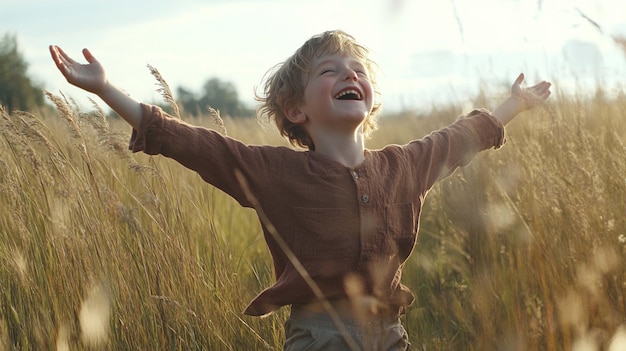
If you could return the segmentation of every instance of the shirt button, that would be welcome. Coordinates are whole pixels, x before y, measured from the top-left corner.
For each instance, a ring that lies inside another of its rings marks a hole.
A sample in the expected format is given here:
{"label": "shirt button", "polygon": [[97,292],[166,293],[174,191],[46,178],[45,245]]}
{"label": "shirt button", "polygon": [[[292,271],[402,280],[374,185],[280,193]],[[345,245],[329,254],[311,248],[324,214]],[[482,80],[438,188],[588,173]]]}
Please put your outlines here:
{"label": "shirt button", "polygon": [[361,198],[364,203],[367,203],[369,200],[369,196],[367,194],[363,194]]}
{"label": "shirt button", "polygon": [[357,172],[355,171],[351,171],[351,173],[354,179],[357,180],[359,179],[359,176]]}

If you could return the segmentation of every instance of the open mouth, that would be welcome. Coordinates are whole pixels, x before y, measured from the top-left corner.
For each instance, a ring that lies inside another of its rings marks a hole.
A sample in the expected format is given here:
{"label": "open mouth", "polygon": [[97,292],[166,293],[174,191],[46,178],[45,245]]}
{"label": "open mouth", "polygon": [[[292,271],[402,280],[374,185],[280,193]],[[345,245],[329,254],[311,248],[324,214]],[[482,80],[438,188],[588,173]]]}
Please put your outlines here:
{"label": "open mouth", "polygon": [[360,93],[355,89],[347,89],[339,92],[334,98],[340,100],[355,100],[359,101],[363,99]]}

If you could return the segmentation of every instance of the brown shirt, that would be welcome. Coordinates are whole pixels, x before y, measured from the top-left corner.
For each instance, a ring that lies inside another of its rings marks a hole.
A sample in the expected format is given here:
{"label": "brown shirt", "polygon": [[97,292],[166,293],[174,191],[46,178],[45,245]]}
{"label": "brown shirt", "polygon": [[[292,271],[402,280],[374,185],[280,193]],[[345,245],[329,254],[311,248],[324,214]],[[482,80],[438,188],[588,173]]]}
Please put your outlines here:
{"label": "brown shirt", "polygon": [[[207,182],[227,193],[245,207],[254,207],[234,173],[239,169],[261,209],[328,299],[345,298],[344,280],[349,274],[363,283],[364,293],[401,310],[413,302],[415,296],[400,282],[403,264],[412,252],[417,236],[420,213],[426,194],[436,181],[451,174],[457,167],[466,165],[481,150],[500,147],[504,142],[504,126],[484,110],[475,110],[452,125],[403,146],[390,145],[380,150],[365,150],[365,162],[352,169],[313,151],[298,151],[284,147],[247,145],[208,129],[187,124],[166,114],[158,107],[142,104],[143,116],[140,127],[132,133],[130,148],[133,152],[142,151],[151,155],[160,154],[173,159],[197,173]],[[291,263],[266,226],[262,223],[265,239],[273,259],[276,282],[257,296],[244,311],[250,315],[265,315],[284,305],[309,303],[315,300],[315,295]]]}

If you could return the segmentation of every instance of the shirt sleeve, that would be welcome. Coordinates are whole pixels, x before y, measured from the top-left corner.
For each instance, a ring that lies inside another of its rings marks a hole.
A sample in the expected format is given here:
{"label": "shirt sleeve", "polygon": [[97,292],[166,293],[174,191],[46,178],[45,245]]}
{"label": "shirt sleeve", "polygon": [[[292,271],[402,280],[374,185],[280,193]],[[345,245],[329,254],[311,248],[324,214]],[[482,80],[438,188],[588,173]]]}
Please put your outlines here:
{"label": "shirt sleeve", "polygon": [[475,109],[465,116],[460,117],[454,124],[440,130],[436,131],[425,137],[407,144],[404,149],[408,156],[414,170],[414,175],[419,182],[421,193],[425,193],[439,180],[451,175],[457,168],[465,166],[473,159],[478,152],[491,148],[500,148],[505,142],[504,125],[486,110],[482,109]]}
{"label": "shirt sleeve", "polygon": [[[142,104],[142,119],[138,129],[133,129],[129,145],[129,149],[133,152],[142,151],[150,155],[155,155],[159,154],[175,160],[187,168],[197,172],[203,180],[222,190],[234,198],[244,207],[251,207],[247,191],[263,183],[267,176],[266,158],[268,156],[264,147],[246,145],[234,139],[223,136],[213,130],[188,124],[181,120],[168,115],[156,106]],[[248,182],[254,182],[243,188],[236,174],[238,170]]]}

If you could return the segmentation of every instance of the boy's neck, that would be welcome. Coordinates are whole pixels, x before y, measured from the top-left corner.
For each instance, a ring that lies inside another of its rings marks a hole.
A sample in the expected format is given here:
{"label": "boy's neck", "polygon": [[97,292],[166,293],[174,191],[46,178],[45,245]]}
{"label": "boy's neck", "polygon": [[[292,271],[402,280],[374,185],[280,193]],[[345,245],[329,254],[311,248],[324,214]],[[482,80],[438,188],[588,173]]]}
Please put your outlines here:
{"label": "boy's neck", "polygon": [[318,135],[315,141],[315,152],[319,153],[344,165],[349,168],[353,168],[361,164],[365,158],[364,153],[365,149],[364,142],[364,138],[362,134],[357,132],[352,137],[347,137],[335,134],[330,134]]}

